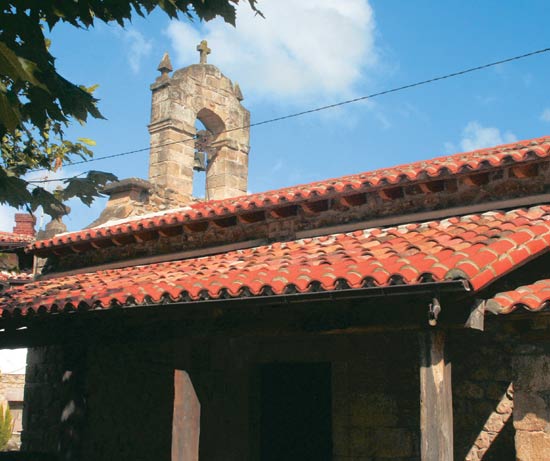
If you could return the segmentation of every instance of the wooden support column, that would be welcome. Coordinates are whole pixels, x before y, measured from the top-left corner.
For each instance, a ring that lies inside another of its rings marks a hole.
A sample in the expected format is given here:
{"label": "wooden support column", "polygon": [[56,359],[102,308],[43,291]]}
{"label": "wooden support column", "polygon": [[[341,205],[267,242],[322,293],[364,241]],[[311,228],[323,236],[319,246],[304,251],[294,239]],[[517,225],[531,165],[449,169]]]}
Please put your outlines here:
{"label": "wooden support column", "polygon": [[172,450],[171,461],[198,461],[199,457],[200,415],[200,404],[189,375],[184,370],[174,370],[174,400],[172,430]]}
{"label": "wooden support column", "polygon": [[428,331],[420,333],[420,414],[421,436],[421,461],[453,461],[453,420],[451,374],[451,363],[445,358],[445,333],[440,330],[433,328]]}

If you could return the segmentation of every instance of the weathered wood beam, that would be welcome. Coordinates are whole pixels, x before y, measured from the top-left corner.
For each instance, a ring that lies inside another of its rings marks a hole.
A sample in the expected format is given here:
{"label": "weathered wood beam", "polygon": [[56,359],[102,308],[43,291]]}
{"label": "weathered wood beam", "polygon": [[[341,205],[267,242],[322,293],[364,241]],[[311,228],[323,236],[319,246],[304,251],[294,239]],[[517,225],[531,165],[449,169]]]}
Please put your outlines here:
{"label": "weathered wood beam", "polygon": [[451,374],[451,364],[445,355],[445,333],[437,329],[430,330],[419,333],[420,351],[420,415],[421,437],[421,461],[453,461],[453,420]]}
{"label": "weathered wood beam", "polygon": [[200,412],[200,404],[189,375],[184,370],[174,370],[174,398],[172,428],[172,442],[171,461],[198,461],[199,457]]}

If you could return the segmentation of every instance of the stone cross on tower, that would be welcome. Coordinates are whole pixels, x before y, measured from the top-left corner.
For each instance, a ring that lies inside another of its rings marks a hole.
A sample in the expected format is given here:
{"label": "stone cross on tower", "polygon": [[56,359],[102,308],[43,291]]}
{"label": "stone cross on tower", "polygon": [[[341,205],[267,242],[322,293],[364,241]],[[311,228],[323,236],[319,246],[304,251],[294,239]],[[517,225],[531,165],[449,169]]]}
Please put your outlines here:
{"label": "stone cross on tower", "polygon": [[207,62],[207,55],[211,53],[211,49],[209,48],[208,47],[207,42],[206,40],[202,40],[196,49],[200,52],[200,64],[206,64]]}

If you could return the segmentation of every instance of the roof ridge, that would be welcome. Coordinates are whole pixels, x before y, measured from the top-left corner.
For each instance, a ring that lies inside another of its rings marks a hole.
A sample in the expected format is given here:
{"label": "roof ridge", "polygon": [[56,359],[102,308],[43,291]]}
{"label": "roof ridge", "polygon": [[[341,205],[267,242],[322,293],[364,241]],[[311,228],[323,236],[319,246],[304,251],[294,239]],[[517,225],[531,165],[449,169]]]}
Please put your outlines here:
{"label": "roof ridge", "polygon": [[[117,233],[120,227],[126,227],[125,232],[133,232],[145,228],[157,228],[187,222],[223,217],[274,207],[288,206],[299,202],[321,200],[327,195],[349,195],[370,189],[399,186],[405,183],[424,182],[450,176],[497,168],[509,163],[521,164],[537,159],[550,158],[550,135],[532,139],[518,141],[497,146],[460,153],[354,174],[252,194],[223,199],[192,203],[182,207],[124,219],[105,223],[100,226],[71,232],[32,244],[31,248],[44,248],[67,244],[67,238],[77,237],[72,242],[111,237],[111,229]],[[535,157],[527,155],[534,152]],[[156,217],[153,224],[149,221]]]}
{"label": "roof ridge", "polygon": [[[210,200],[206,202],[197,202],[187,205],[192,208],[200,207],[206,203],[218,203],[229,202],[245,198],[249,199],[254,196],[258,196],[290,190],[306,186],[311,186],[329,183],[333,181],[339,181],[344,179],[360,177],[366,175],[373,175],[379,172],[383,172],[393,170],[401,170],[416,165],[435,162],[479,154],[486,155],[490,153],[496,154],[516,150],[526,149],[530,147],[538,146],[543,144],[550,143],[550,136],[541,136],[543,137],[522,140],[490,147],[461,152],[405,163],[379,168],[372,170],[324,179],[271,190],[238,196],[224,199]],[[173,210],[166,210],[167,213]]]}

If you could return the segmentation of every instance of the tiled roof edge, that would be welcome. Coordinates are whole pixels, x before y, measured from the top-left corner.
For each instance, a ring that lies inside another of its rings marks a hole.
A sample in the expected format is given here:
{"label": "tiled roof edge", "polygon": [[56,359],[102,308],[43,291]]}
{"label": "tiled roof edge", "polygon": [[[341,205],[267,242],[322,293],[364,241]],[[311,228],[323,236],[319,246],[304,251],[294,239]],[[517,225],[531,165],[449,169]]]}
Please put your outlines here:
{"label": "tiled roof edge", "polygon": [[328,196],[337,196],[356,193],[380,187],[432,180],[442,177],[486,171],[510,164],[519,164],[538,159],[550,157],[550,137],[541,137],[473,151],[395,166],[387,168],[264,192],[221,200],[215,200],[188,205],[178,210],[169,210],[149,216],[134,218],[95,228],[91,228],[59,235],[51,239],[34,242],[27,248],[32,251],[43,249],[51,249],[71,244],[107,238],[122,234],[127,234],[208,219],[232,216],[242,213],[259,211],[273,207],[288,206],[304,202],[314,202]]}

